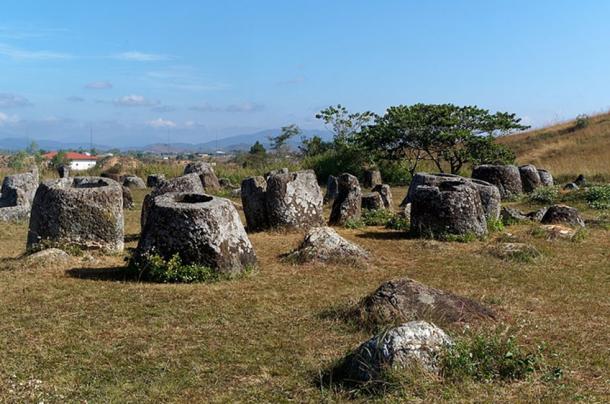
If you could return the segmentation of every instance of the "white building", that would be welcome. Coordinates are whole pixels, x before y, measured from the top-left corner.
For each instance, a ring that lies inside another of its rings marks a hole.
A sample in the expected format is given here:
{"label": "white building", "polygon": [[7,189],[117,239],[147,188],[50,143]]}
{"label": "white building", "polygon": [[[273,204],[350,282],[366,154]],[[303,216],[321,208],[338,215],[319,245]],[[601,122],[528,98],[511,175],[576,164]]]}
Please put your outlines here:
{"label": "white building", "polygon": [[[97,157],[88,154],[84,154],[73,152],[65,152],[65,159],[69,162],[69,166],[71,170],[78,171],[86,170],[94,167],[97,163]],[[50,152],[43,155],[43,157],[49,160],[53,159],[57,154],[57,152]]]}

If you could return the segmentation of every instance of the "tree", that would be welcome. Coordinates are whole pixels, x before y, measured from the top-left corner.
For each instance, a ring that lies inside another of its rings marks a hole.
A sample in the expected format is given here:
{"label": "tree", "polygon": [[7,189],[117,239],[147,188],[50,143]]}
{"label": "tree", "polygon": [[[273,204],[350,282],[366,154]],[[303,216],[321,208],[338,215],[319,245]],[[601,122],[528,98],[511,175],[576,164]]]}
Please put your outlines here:
{"label": "tree", "polygon": [[356,134],[360,132],[362,128],[374,119],[376,115],[370,111],[366,111],[361,113],[350,113],[343,105],[339,104],[336,106],[330,106],[320,111],[315,118],[323,120],[328,129],[334,133],[333,140],[335,144],[342,145],[349,143]]}
{"label": "tree", "polygon": [[61,150],[57,152],[57,153],[51,160],[51,165],[56,168],[60,167],[61,165],[65,165],[69,163],[69,161],[66,156],[66,152],[62,150]]}
{"label": "tree", "polygon": [[250,156],[251,155],[259,156],[263,156],[266,154],[266,150],[264,146],[258,141],[256,141],[251,147],[249,151]]}
{"label": "tree", "polygon": [[391,160],[401,158],[409,162],[409,169],[413,174],[422,160],[432,161],[441,173],[447,165],[451,173],[457,174],[464,164],[501,158],[506,159],[510,157],[510,151],[494,142],[494,136],[503,135],[515,130],[527,129],[514,114],[499,112],[492,114],[487,110],[472,106],[461,107],[450,104],[417,104],[410,106],[401,105],[389,108],[383,116],[377,117],[374,124],[366,128],[358,137],[357,142],[366,150],[377,157]]}
{"label": "tree", "polygon": [[321,137],[317,136],[313,136],[312,138],[302,138],[302,143],[299,147],[302,154],[307,157],[311,157],[316,156],[322,154],[328,150],[332,147],[332,143],[323,141]]}
{"label": "tree", "polygon": [[280,134],[274,137],[268,137],[271,142],[271,147],[278,155],[287,151],[287,141],[291,138],[301,133],[301,129],[297,125],[293,124],[281,128]]}
{"label": "tree", "polygon": [[35,155],[39,150],[38,144],[34,141],[32,141],[26,148],[25,152],[31,155]]}

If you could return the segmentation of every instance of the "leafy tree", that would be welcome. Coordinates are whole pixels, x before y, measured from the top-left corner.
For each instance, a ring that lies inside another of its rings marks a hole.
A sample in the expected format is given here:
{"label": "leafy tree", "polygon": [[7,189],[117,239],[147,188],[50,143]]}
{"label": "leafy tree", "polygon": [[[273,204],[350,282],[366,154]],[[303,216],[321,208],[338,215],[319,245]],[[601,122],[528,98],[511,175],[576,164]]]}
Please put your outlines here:
{"label": "leafy tree", "polygon": [[323,141],[321,137],[317,136],[313,136],[312,138],[307,138],[303,137],[301,146],[299,146],[301,153],[305,156],[309,157],[316,156],[322,154],[328,150],[332,148],[332,143]]}
{"label": "leafy tree", "polygon": [[34,141],[32,141],[26,148],[25,152],[31,155],[32,155],[36,154],[39,150],[38,144]]}
{"label": "leafy tree", "polygon": [[451,173],[457,174],[465,163],[478,163],[494,160],[506,160],[511,158],[510,151],[494,142],[494,136],[503,135],[515,130],[527,129],[514,114],[499,112],[492,114],[487,110],[472,106],[458,106],[451,104],[417,104],[410,106],[402,105],[389,108],[383,116],[377,118],[374,124],[366,128],[358,137],[357,142],[366,150],[376,157],[390,160],[405,159],[412,174],[422,160],[432,161],[441,173],[448,164]]}
{"label": "leafy tree", "polygon": [[69,161],[66,156],[66,152],[62,150],[60,150],[51,160],[51,165],[56,168],[57,168],[62,165],[65,165],[69,163]]}
{"label": "leafy tree", "polygon": [[264,146],[258,141],[256,141],[251,147],[249,151],[250,156],[251,155],[262,156],[266,154],[266,150]]}
{"label": "leafy tree", "polygon": [[287,143],[289,139],[301,133],[301,129],[297,125],[293,124],[281,128],[280,134],[274,137],[268,137],[271,142],[271,148],[276,151],[277,154],[283,153],[287,151]]}
{"label": "leafy tree", "polygon": [[350,142],[356,134],[360,132],[362,128],[375,118],[375,114],[369,111],[358,113],[350,113],[343,105],[339,104],[336,106],[330,106],[320,111],[316,116],[317,119],[321,119],[325,124],[334,134],[333,142],[338,145],[344,145]]}

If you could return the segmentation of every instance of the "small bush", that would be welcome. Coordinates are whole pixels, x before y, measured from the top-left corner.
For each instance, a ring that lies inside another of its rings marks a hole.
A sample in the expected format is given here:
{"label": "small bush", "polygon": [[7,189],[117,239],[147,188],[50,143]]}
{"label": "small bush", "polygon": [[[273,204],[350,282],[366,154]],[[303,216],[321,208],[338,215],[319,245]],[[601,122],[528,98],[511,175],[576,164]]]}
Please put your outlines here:
{"label": "small bush", "polygon": [[380,209],[376,210],[364,210],[362,216],[362,220],[366,226],[385,226],[395,215],[394,213],[386,209]]}
{"label": "small bush", "polygon": [[589,126],[590,122],[590,117],[586,114],[581,114],[576,117],[575,124],[575,128],[578,129],[583,129]]}
{"label": "small bush", "polygon": [[585,194],[585,198],[588,204],[591,208],[598,209],[610,209],[610,184],[606,185],[596,186],[591,187],[587,190]]}
{"label": "small bush", "polygon": [[408,218],[402,216],[396,215],[393,216],[393,217],[388,220],[385,226],[388,229],[403,231],[408,231],[410,227],[410,223]]}
{"label": "small bush", "polygon": [[489,232],[492,233],[496,232],[500,232],[504,230],[504,224],[502,220],[500,219],[490,219],[488,220],[487,221],[487,227]]}
{"label": "small bush", "polygon": [[461,235],[449,234],[442,234],[437,236],[436,238],[443,241],[452,242],[457,242],[466,243],[475,241],[479,239],[476,234],[475,234],[471,232]]}
{"label": "small bush", "polygon": [[572,235],[571,241],[576,242],[581,242],[585,240],[587,238],[588,234],[588,230],[585,228],[579,228],[573,236]]}
{"label": "small bush", "polygon": [[362,219],[363,218],[351,218],[353,219],[348,219],[343,226],[349,229],[357,229],[365,227],[366,225]]}
{"label": "small bush", "polygon": [[545,346],[538,346],[536,350],[532,351],[525,349],[517,343],[515,336],[495,333],[496,334],[482,334],[467,338],[459,339],[454,345],[450,347],[441,355],[440,362],[441,373],[445,378],[456,381],[471,379],[479,381],[506,381],[521,380],[537,370],[545,368],[543,352]]}
{"label": "small bush", "polygon": [[531,202],[545,204],[550,204],[555,203],[559,195],[559,191],[557,187],[542,187],[535,189],[532,193],[528,195],[528,200]]}

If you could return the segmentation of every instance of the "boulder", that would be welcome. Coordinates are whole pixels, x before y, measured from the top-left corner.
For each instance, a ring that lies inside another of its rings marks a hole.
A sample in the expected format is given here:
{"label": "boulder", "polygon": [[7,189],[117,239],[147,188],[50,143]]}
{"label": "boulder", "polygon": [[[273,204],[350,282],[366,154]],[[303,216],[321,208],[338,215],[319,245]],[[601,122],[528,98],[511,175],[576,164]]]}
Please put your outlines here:
{"label": "boulder", "polygon": [[580,174],[574,182],[578,187],[582,187],[586,186],[586,180],[583,174]]}
{"label": "boulder", "polygon": [[438,289],[433,288],[408,278],[403,278],[383,283],[379,288],[360,302],[356,309],[356,317],[359,322],[369,328],[382,328],[388,325],[393,325],[416,320],[426,320],[436,323],[450,324],[455,323],[467,324],[476,321],[494,319],[496,315],[490,309],[473,300]]}
{"label": "boulder", "polygon": [[236,187],[231,181],[230,179],[224,177],[219,179],[219,184],[222,188],[229,189],[235,189]]}
{"label": "boulder", "polygon": [[124,209],[131,209],[134,207],[134,203],[132,194],[130,188],[129,188],[125,186],[121,186],[122,190],[123,206]]}
{"label": "boulder", "polygon": [[209,192],[217,190],[221,188],[219,181],[217,177],[211,164],[204,162],[193,162],[186,165],[184,171],[184,175],[188,174],[195,173],[199,176],[203,186],[207,193]]}
{"label": "boulder", "polygon": [[368,210],[375,210],[384,209],[383,199],[380,194],[375,192],[370,192],[372,193],[367,193],[362,195],[361,200],[361,208]]}
{"label": "boulder", "polygon": [[556,225],[542,225],[541,229],[545,232],[547,240],[555,240],[557,239],[572,240],[576,234],[576,230],[574,228],[567,226],[558,224]]}
{"label": "boulder", "polygon": [[203,193],[205,192],[203,185],[197,173],[189,174],[174,178],[168,181],[161,181],[151,193],[145,196],[142,207],[141,216],[141,228],[145,227],[150,206],[153,202],[154,198],[163,194],[171,192]]}
{"label": "boulder", "polygon": [[204,194],[188,193],[166,193],[156,197],[151,205],[148,219],[142,233],[136,252],[136,259],[141,262],[154,253],[167,261],[177,253],[184,264],[196,264],[208,267],[224,274],[232,274],[241,272],[248,267],[255,264],[256,258],[252,245],[239,218],[237,210],[229,200]]}
{"label": "boulder", "polygon": [[69,177],[70,167],[67,165],[63,165],[63,164],[58,167],[57,166],[57,171],[60,178],[67,178]]}
{"label": "boulder", "polygon": [[554,182],[552,174],[547,170],[542,169],[538,169],[538,172],[542,186],[553,186]]}
{"label": "boulder", "polygon": [[39,176],[37,167],[33,167],[29,172],[11,175],[6,176],[3,180],[0,192],[0,206],[16,206],[25,204],[30,205],[32,202],[39,184]]}
{"label": "boulder", "polygon": [[338,194],[338,180],[336,176],[330,175],[329,176],[327,180],[327,184],[326,193],[324,197],[324,203],[332,203],[336,198]]}
{"label": "boulder", "polygon": [[248,232],[260,231],[269,228],[269,222],[266,204],[266,195],[267,183],[264,177],[260,176],[243,179],[241,186],[241,191],[240,193],[244,212],[247,224],[247,228]]}
{"label": "boulder", "polygon": [[267,213],[270,226],[274,228],[286,228],[290,229],[307,228],[320,225],[323,221],[323,197],[314,172],[310,169],[291,173],[273,174],[269,176],[267,180],[266,201]]}
{"label": "boulder", "polygon": [[526,214],[527,218],[533,221],[540,222],[546,213],[548,209],[547,207],[543,207],[538,210],[530,212]]}
{"label": "boulder", "polygon": [[361,215],[361,204],[362,192],[357,178],[350,174],[344,173],[338,177],[338,194],[333,204],[330,216],[329,223],[331,225],[343,225],[350,219],[358,219]]}
{"label": "boulder", "polygon": [[370,189],[376,186],[376,185],[380,185],[384,182],[382,182],[381,174],[379,170],[371,169],[367,170],[365,170],[363,176],[363,187]]}
{"label": "boulder", "polygon": [[145,189],[146,185],[144,181],[140,177],[133,175],[129,175],[124,177],[123,182],[123,186],[134,189]]}
{"label": "boulder", "polygon": [[466,179],[457,175],[441,173],[436,174],[432,174],[423,172],[417,172],[413,177],[408,189],[407,194],[399,206],[404,207],[407,203],[411,203],[416,190],[418,186],[424,185],[429,186],[436,186],[445,181],[465,181]]}
{"label": "boulder", "polygon": [[31,210],[31,206],[27,204],[23,204],[19,205],[13,206],[0,207],[0,222],[16,222],[25,220],[29,218]]}
{"label": "boulder", "polygon": [[113,180],[121,184],[123,183],[123,175],[113,172],[103,172],[99,175],[104,178],[108,178]]}
{"label": "boulder", "polygon": [[571,191],[575,191],[579,190],[579,186],[574,183],[568,183],[562,188],[565,190]]}
{"label": "boulder", "polygon": [[289,169],[287,168],[282,168],[280,169],[272,170],[264,174],[265,179],[267,180],[270,176],[274,175],[283,174],[289,174]]}
{"label": "boulder", "polygon": [[585,227],[585,223],[580,214],[578,210],[575,208],[564,205],[554,205],[549,207],[541,221],[542,224],[566,224],[572,226],[576,226]]}
{"label": "boulder", "polygon": [[521,178],[523,192],[527,193],[531,193],[536,189],[542,186],[542,182],[539,174],[537,169],[534,165],[528,164],[519,167],[519,171]]}
{"label": "boulder", "polygon": [[445,181],[436,186],[420,186],[415,190],[411,210],[411,229],[417,235],[424,237],[442,238],[448,235],[465,235],[472,234],[479,237],[487,235],[487,221],[479,193],[472,185],[461,181]]}
{"label": "boulder", "polygon": [[501,203],[501,196],[499,190],[496,186],[484,181],[476,179],[471,179],[470,181],[478,191],[485,214],[487,220],[496,220],[500,217]]}
{"label": "boulder", "polygon": [[541,256],[542,254],[533,246],[525,243],[515,242],[505,242],[492,246],[490,249],[491,254],[499,258],[507,260],[526,261],[532,260]]}
{"label": "boulder", "polygon": [[342,237],[333,229],[329,227],[314,227],[309,230],[300,246],[294,251],[287,255],[287,259],[300,263],[313,261],[328,262],[343,264],[348,264],[361,263],[369,258],[369,253],[357,245],[348,241]]}
{"label": "boulder", "polygon": [[438,358],[443,349],[453,343],[450,337],[439,327],[424,321],[411,321],[381,333],[360,345],[353,353],[349,354],[335,370],[338,379],[353,382],[368,382],[380,379],[384,370],[392,369],[397,370],[408,368],[414,365],[419,366],[430,372],[438,372]]}
{"label": "boulder", "polygon": [[478,179],[489,183],[497,187],[503,200],[513,198],[522,193],[523,189],[520,172],[516,166],[512,165],[479,165],[474,168],[472,174],[472,178]]}
{"label": "boulder", "polygon": [[165,181],[165,175],[163,174],[150,174],[152,175],[148,175],[146,185],[150,188],[154,188],[158,186],[161,183]]}
{"label": "boulder", "polygon": [[503,224],[508,225],[514,224],[520,222],[529,220],[528,216],[523,212],[517,209],[509,207],[502,207],[501,210],[501,214],[500,214]]}
{"label": "boulder", "polygon": [[111,179],[100,177],[76,177],[45,181],[39,186],[33,202],[27,241],[28,250],[42,244],[73,245],[87,249],[101,249],[114,252],[123,251],[124,235],[123,201],[121,185]]}
{"label": "boulder", "polygon": [[46,264],[50,262],[54,264],[60,263],[64,263],[70,260],[70,255],[60,249],[56,248],[48,248],[43,250],[33,253],[27,256],[26,260],[29,265],[42,265]]}
{"label": "boulder", "polygon": [[374,186],[372,190],[373,192],[377,192],[381,195],[384,207],[391,210],[393,206],[393,200],[392,195],[391,188],[389,185],[385,184],[379,184],[375,186]]}
{"label": "boulder", "polygon": [[241,196],[241,188],[235,188],[230,191],[230,196],[236,198],[240,198]]}

